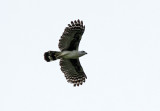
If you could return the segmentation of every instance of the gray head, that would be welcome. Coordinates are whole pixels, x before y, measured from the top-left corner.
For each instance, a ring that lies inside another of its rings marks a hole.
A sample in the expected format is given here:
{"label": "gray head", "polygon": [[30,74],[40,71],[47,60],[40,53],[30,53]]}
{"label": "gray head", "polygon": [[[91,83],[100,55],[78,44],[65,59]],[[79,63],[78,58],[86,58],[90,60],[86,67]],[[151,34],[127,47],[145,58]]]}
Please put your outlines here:
{"label": "gray head", "polygon": [[82,56],[88,54],[84,51],[79,51],[79,55]]}

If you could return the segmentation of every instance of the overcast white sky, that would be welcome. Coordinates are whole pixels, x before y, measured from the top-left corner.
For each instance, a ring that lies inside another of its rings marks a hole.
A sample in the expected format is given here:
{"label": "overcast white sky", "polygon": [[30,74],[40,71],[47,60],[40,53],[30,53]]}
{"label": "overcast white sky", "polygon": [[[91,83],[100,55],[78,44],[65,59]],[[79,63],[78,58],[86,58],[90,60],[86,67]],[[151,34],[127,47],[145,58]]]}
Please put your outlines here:
{"label": "overcast white sky", "polygon": [[[0,0],[0,68],[0,111],[160,111],[160,0],[79,0],[81,1],[73,0]],[[71,84],[67,83],[63,73],[60,71],[59,61],[48,63],[44,61],[43,56],[44,52],[50,50],[58,50],[58,41],[68,23],[76,19],[83,20],[86,27],[80,46],[80,50],[84,50],[89,53],[80,59],[84,70],[88,78],[84,84],[79,87],[75,87]]]}

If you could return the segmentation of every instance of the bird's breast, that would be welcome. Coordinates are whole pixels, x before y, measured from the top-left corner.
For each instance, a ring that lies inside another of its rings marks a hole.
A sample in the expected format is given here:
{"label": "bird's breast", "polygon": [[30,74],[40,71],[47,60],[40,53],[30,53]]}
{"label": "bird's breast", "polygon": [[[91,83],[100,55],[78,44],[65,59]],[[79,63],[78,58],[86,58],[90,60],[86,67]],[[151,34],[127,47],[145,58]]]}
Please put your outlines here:
{"label": "bird's breast", "polygon": [[79,58],[78,51],[64,51],[63,53],[62,51],[62,56],[63,54],[62,58],[67,59],[75,59]]}

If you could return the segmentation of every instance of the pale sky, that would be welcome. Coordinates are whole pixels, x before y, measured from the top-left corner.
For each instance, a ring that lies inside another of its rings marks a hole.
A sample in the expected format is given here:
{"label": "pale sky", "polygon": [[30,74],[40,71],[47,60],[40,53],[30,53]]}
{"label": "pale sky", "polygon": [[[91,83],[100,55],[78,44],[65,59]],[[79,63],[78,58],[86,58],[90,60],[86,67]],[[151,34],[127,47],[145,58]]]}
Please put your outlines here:
{"label": "pale sky", "polygon": [[[0,58],[0,64],[1,68],[0,73],[0,111],[160,111],[160,0],[75,0],[0,0],[0,49],[1,53]],[[86,82],[81,87],[73,87],[73,85],[67,82],[63,74],[60,69],[59,60],[48,63],[44,61],[43,56],[44,52],[51,50],[58,50],[58,43],[64,29],[71,20],[76,20],[78,19],[83,20],[86,27],[79,49],[81,50],[85,50],[88,54],[80,58],[81,64],[87,76]]]}

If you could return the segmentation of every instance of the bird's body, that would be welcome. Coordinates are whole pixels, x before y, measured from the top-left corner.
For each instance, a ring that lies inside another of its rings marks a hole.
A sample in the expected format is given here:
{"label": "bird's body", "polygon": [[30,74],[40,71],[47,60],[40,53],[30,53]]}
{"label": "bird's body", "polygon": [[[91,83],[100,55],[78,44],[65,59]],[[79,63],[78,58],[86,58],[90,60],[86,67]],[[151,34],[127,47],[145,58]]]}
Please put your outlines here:
{"label": "bird's body", "polygon": [[63,51],[62,54],[62,58],[65,59],[78,59],[80,56],[77,50],[73,50],[75,51]]}
{"label": "bird's body", "polygon": [[71,24],[68,24],[68,27],[66,27],[64,32],[59,41],[59,47],[61,51],[51,51],[45,52],[44,57],[44,59],[48,62],[53,61],[59,59],[60,59],[60,64],[62,72],[64,73],[66,78],[68,82],[73,83],[75,87],[77,84],[77,86],[82,85],[83,82],[85,82],[85,80],[87,77],[84,72],[82,67],[81,66],[79,61],[79,57],[84,56],[82,55],[88,54],[84,51],[78,51],[79,44],[82,36],[85,29],[85,26],[83,26],[83,22],[79,20],[75,21],[71,21]]}
{"label": "bird's body", "polygon": [[77,59],[82,56],[84,55],[80,52],[82,51],[72,50],[74,51],[62,51],[60,55],[59,54],[58,58],[69,59]]}

